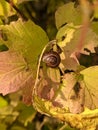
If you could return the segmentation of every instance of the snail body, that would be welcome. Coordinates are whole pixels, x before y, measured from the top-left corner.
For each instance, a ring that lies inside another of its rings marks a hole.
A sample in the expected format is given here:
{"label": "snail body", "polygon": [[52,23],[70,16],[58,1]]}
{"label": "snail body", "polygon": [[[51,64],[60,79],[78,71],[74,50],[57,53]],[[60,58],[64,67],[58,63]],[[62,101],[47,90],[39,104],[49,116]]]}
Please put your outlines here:
{"label": "snail body", "polygon": [[60,56],[57,52],[53,51],[49,51],[51,52],[47,52],[43,55],[42,60],[42,61],[46,63],[46,65],[52,68],[54,68],[58,67],[61,61]]}

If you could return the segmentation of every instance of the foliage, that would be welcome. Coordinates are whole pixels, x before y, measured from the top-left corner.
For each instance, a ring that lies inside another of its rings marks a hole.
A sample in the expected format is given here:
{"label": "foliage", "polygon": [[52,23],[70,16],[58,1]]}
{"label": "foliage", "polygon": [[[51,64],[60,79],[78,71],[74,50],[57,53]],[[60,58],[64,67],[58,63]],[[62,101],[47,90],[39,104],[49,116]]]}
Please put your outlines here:
{"label": "foliage", "polygon": [[[0,97],[0,128],[4,130],[8,129],[11,130],[30,130],[34,129],[39,130],[50,130],[54,129],[59,130],[74,130],[78,129],[85,130],[93,130],[97,129],[98,125],[98,80],[98,26],[97,28],[98,21],[98,4],[97,0],[88,1],[84,0],[76,1],[78,0],[37,0],[1,0],[0,3],[0,93],[2,94]],[[58,62],[58,56],[60,56],[60,64],[57,66],[52,68],[43,61],[43,57],[47,54],[49,64],[52,63]],[[55,60],[50,57],[50,56],[54,50],[58,54],[54,56]],[[61,123],[62,120],[65,123]]]}

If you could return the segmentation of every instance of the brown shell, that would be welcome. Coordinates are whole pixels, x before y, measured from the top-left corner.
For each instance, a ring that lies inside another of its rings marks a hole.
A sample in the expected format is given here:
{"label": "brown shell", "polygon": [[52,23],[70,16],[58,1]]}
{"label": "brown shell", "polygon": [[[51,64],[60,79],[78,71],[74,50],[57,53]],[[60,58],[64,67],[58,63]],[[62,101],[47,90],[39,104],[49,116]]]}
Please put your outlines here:
{"label": "brown shell", "polygon": [[44,53],[43,58],[42,56],[42,61],[46,63],[46,65],[52,68],[54,68],[58,67],[61,61],[60,56],[57,52],[53,51],[48,52]]}

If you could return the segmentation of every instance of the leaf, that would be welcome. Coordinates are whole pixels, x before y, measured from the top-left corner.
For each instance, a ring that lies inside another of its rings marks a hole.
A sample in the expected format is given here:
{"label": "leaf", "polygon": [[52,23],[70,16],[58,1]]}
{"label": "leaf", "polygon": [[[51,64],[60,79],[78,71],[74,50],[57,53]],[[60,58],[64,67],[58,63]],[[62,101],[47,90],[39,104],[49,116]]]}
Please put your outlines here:
{"label": "leaf", "polygon": [[74,23],[76,25],[80,25],[82,20],[81,13],[80,9],[79,8],[75,8],[74,5],[74,3],[72,2],[70,2],[66,4],[58,8],[58,9],[55,14],[56,24],[57,29],[61,27],[63,25],[67,23]]}
{"label": "leaf", "polygon": [[[32,94],[35,95],[35,93],[41,98],[50,101],[48,102],[52,102],[53,105],[58,107],[62,109],[62,108],[69,109],[70,112],[75,113],[79,113],[83,111],[84,103],[84,89],[82,89],[83,87],[82,83],[76,79],[76,77],[75,73],[69,74],[70,75],[66,74],[65,75],[63,79],[60,74],[60,70],[57,68],[48,68],[46,65],[46,69],[41,63],[41,67],[42,66],[39,71],[38,78],[35,82],[36,82],[34,88],[35,91],[36,92]],[[80,86],[81,86],[78,90],[80,91],[76,92],[75,93],[74,86],[78,81]],[[63,83],[65,80],[66,84]],[[70,98],[73,97],[74,97],[74,99]],[[36,102],[35,103],[36,105]]]}
{"label": "leaf", "polygon": [[[6,39],[5,41],[2,37],[1,42],[2,42],[10,49],[14,51],[17,51],[22,54],[26,61],[29,66],[29,68],[33,70],[33,71],[37,71],[36,70],[37,65],[38,57],[40,54],[42,49],[48,41],[48,38],[46,34],[39,26],[35,24],[31,21],[30,20],[26,22],[21,21],[23,20],[19,20],[15,22],[13,22],[9,25],[0,26],[1,30],[2,30],[4,35],[6,35]],[[35,77],[35,74],[34,75]]]}
{"label": "leaf", "polygon": [[47,76],[51,78],[50,79],[54,82],[60,82],[60,72],[58,68],[52,69],[54,68],[48,68],[47,71]]}
{"label": "leaf", "polygon": [[74,31],[75,32],[77,27],[76,27],[72,24],[68,24],[64,26],[59,29],[57,33],[56,38],[58,41],[58,46],[59,44],[61,48],[62,47],[66,46],[67,43],[70,42],[74,35]]}
{"label": "leaf", "polygon": [[2,93],[4,95],[9,93],[18,91],[18,90],[22,89],[23,95],[23,99],[25,103],[30,104],[31,104],[32,98],[32,88],[35,81],[38,58],[39,54],[40,56],[41,51],[44,46],[48,41],[48,38],[46,34],[40,27],[36,25],[31,21],[23,22],[22,20],[18,20],[18,21],[10,23],[9,25],[4,25],[0,26],[1,34],[2,38],[1,36],[0,42],[8,47],[10,51],[2,53],[0,53],[0,57],[2,57],[0,63],[0,86],[0,93]]}
{"label": "leaf", "polygon": [[[11,7],[9,3],[4,0],[0,0],[0,16],[1,16],[5,17],[10,16],[14,14],[15,14],[15,12]],[[15,1],[16,0],[14,0],[14,1]]]}
{"label": "leaf", "polygon": [[29,83],[29,86],[31,82],[31,78],[33,80],[32,76],[32,72],[25,67],[27,67],[26,63],[24,59],[21,55],[22,54],[18,54],[14,52],[8,51],[4,52],[1,52],[0,55],[1,59],[0,57],[0,94],[1,92],[4,96],[5,95],[9,93],[14,92],[18,90],[24,88],[22,87],[28,86]]}
{"label": "leaf", "polygon": [[67,108],[61,108],[56,106],[54,107],[52,103],[43,99],[43,100],[37,96],[35,94],[34,96],[34,106],[37,110],[38,111],[43,114],[45,114],[49,116],[49,115],[56,118],[57,119],[62,120],[60,121],[67,122],[69,124],[71,125],[69,126],[79,129],[84,129],[85,127],[85,130],[90,130],[90,127],[93,130],[95,130],[98,123],[98,110],[91,111],[89,110],[84,110],[86,111],[80,114],[74,114],[67,112],[69,111],[65,109]]}
{"label": "leaf", "polygon": [[[78,62],[76,61],[76,59],[74,59],[73,57],[71,57],[71,54],[74,52],[77,46],[78,42],[77,42],[79,37],[78,36],[80,31],[80,27],[79,26],[74,26],[72,23],[71,24],[67,24],[59,29],[59,31],[58,31],[57,35],[56,35],[57,43],[61,49],[62,51],[62,53],[60,54],[60,57],[61,57],[62,61],[61,61],[62,66],[59,67],[61,68],[62,70],[65,70],[65,69],[76,70],[78,64]],[[77,38],[77,41],[73,41],[75,38]],[[67,47],[69,47],[69,49],[67,50]],[[73,50],[73,52],[70,53],[70,51],[72,51]],[[76,47],[74,48],[74,46]],[[72,49],[73,47],[74,49]],[[76,45],[75,45],[76,44]],[[70,47],[69,46],[70,46]]]}
{"label": "leaf", "polygon": [[15,111],[12,104],[10,104],[2,108],[0,108],[0,118],[1,122],[2,120],[7,124],[11,124],[15,121],[19,114],[19,112]]}
{"label": "leaf", "polygon": [[2,108],[8,105],[8,103],[1,95],[0,97],[0,108]]}
{"label": "leaf", "polygon": [[23,108],[18,111],[21,111],[18,118],[18,121],[22,123],[22,125],[23,123],[25,127],[26,126],[31,122],[33,122],[31,121],[35,118],[36,112],[33,108],[32,106],[24,106],[23,104]]}
{"label": "leaf", "polygon": [[83,76],[83,79],[87,90],[85,90],[89,92],[85,94],[85,96],[89,96],[89,99],[88,97],[85,105],[90,109],[98,109],[98,66],[93,66],[91,67],[90,67],[86,69],[84,69],[84,70],[80,72]]}
{"label": "leaf", "polygon": [[93,13],[94,16],[93,16],[96,20],[98,17],[98,4],[97,6],[98,2],[98,1],[93,1],[94,7],[94,11],[93,9],[94,13],[93,11],[94,15]]}
{"label": "leaf", "polygon": [[4,44],[2,45],[0,45],[0,52],[3,51],[7,51],[8,49]]}
{"label": "leaf", "polygon": [[84,109],[84,86],[82,82],[80,80],[78,76],[76,78],[76,74],[72,72],[73,73],[69,73],[65,74],[62,80],[62,84],[60,84],[59,88],[58,93],[55,98],[55,102],[58,102],[56,103],[61,104],[61,108],[68,108],[70,113],[75,113],[73,114],[77,113],[81,113]]}
{"label": "leaf", "polygon": [[[83,40],[83,45],[81,49],[78,49],[78,45],[79,45],[81,41],[79,43],[79,41],[81,37],[81,27],[77,26],[73,26],[75,25],[71,26],[65,25],[66,29],[65,28],[65,32],[62,31],[57,34],[57,39],[63,39],[61,38],[65,36],[66,37],[62,40],[59,40],[57,44],[61,47],[66,58],[67,57],[69,58],[73,53],[74,55],[74,52],[78,51],[80,53],[87,54],[87,52],[83,49],[86,48],[92,52],[95,52],[94,47],[96,47],[98,44],[98,37],[96,33],[94,32],[93,31],[93,30],[89,28],[86,34],[86,36],[84,40],[83,38],[84,42]],[[63,30],[62,28],[64,28],[63,26],[60,30],[62,29]]]}
{"label": "leaf", "polygon": [[[51,72],[51,73],[49,73],[47,67],[43,66],[43,64],[40,63],[39,62],[39,66],[41,65],[41,69],[40,67],[38,68],[40,69],[38,75],[34,88],[33,95],[33,104],[34,108],[38,111],[43,114],[49,115],[68,123],[72,126],[70,127],[75,127],[78,129],[85,129],[89,130],[90,128],[95,129],[98,123],[98,111],[96,110],[91,111],[85,108],[85,103],[84,101],[85,95],[84,91],[85,85],[81,75],[73,72],[67,73],[62,76],[60,80],[62,82],[55,83],[53,77],[52,79],[52,71],[50,68]],[[81,113],[79,114],[74,114],[76,113]],[[44,50],[45,52],[45,49]],[[55,68],[54,69],[55,71]]]}

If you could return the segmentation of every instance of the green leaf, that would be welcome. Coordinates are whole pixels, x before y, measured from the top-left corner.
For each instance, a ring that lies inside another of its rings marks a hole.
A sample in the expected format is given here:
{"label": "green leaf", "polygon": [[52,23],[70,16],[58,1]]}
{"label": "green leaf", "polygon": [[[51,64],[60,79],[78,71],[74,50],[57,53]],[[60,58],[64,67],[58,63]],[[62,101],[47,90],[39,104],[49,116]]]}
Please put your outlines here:
{"label": "green leaf", "polygon": [[34,83],[34,79],[36,76],[37,65],[38,61],[38,57],[40,54],[42,50],[42,49],[48,41],[48,38],[46,34],[39,26],[35,24],[31,21],[30,20],[26,22],[22,21],[23,20],[18,20],[18,21],[10,23],[9,25],[4,25],[0,26],[1,32],[2,33],[1,36],[2,36],[0,40],[2,44],[6,45],[9,49],[9,51],[3,52],[0,53],[1,60],[0,65],[0,93],[2,93],[4,95],[9,93],[18,91],[18,90],[22,89],[24,97],[24,102],[27,102],[25,103],[30,104],[32,99],[32,88]]}
{"label": "green leaf", "polygon": [[36,69],[38,58],[38,57],[40,54],[42,49],[48,41],[48,38],[46,34],[39,26],[35,24],[31,21],[30,20],[26,22],[21,21],[23,20],[19,20],[15,22],[13,22],[9,25],[5,25],[0,27],[5,35],[6,35],[6,42],[3,38],[2,40],[1,38],[1,43],[2,41],[3,40],[3,43],[7,45],[8,48],[14,51],[17,51],[22,54],[26,61],[29,66],[29,68],[33,70],[34,72]]}
{"label": "green leaf", "polygon": [[[4,16],[5,17],[10,16],[14,14],[15,14],[15,12],[11,7],[9,3],[4,0],[0,0],[0,16]],[[14,1],[15,1],[16,0],[14,0]]]}
{"label": "green leaf", "polygon": [[76,25],[80,25],[82,20],[81,21],[82,17],[81,19],[81,13],[80,8],[76,8],[74,7],[74,3],[70,2],[71,3],[68,3],[58,8],[58,9],[55,14],[56,23],[56,27],[59,28],[63,25],[67,23],[74,23]]}
{"label": "green leaf", "polygon": [[86,91],[86,95],[85,93],[86,100],[85,98],[86,101],[85,106],[86,106],[90,109],[98,109],[98,66],[94,66],[90,67],[86,69],[85,69],[79,73],[83,75],[83,80],[85,84],[87,90]]}
{"label": "green leaf", "polygon": [[50,78],[53,82],[60,82],[60,72],[58,68],[54,69],[52,68],[48,68],[47,71],[48,78],[49,76]]}
{"label": "green leaf", "polygon": [[15,121],[19,114],[19,112],[15,111],[14,110],[13,106],[11,105],[7,105],[9,106],[6,106],[2,108],[0,108],[0,120],[4,119],[2,120],[8,124],[11,124]]}
{"label": "green leaf", "polygon": [[0,108],[4,107],[8,105],[8,103],[4,98],[0,96]]}
{"label": "green leaf", "polygon": [[31,121],[35,118],[36,112],[33,108],[32,106],[27,106],[23,107],[23,108],[20,113],[18,119],[18,121],[22,123],[22,125],[23,123],[25,127],[26,125],[27,127],[28,123],[33,122]]}
{"label": "green leaf", "polygon": [[7,51],[8,49],[4,44],[2,45],[0,45],[0,52],[3,51]]}
{"label": "green leaf", "polygon": [[58,46],[59,44],[61,48],[62,47],[66,46],[67,43],[70,42],[74,35],[74,31],[75,32],[77,27],[75,26],[71,23],[72,24],[68,24],[60,28],[57,33],[56,38],[58,41]]}

